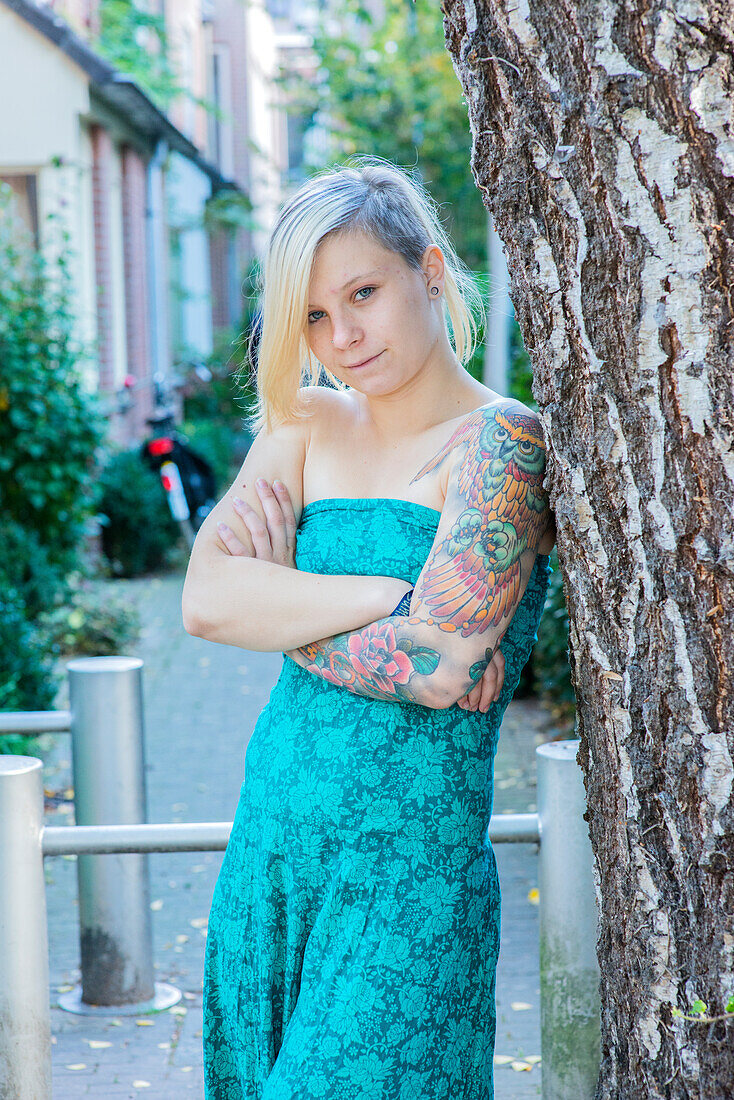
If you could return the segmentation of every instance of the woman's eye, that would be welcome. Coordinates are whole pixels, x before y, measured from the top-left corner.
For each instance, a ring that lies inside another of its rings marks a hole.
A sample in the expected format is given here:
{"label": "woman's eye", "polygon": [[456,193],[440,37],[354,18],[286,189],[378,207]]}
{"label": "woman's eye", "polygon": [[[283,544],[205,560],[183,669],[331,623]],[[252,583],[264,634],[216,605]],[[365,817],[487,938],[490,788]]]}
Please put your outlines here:
{"label": "woman's eye", "polygon": [[[358,301],[365,301],[371,296],[373,291],[378,288],[371,286],[361,288],[355,292],[355,299]],[[322,318],[318,315],[323,315],[323,311],[312,311],[308,316],[308,323],[311,324],[315,323]],[[363,298],[356,297],[366,292],[368,292],[367,297]]]}

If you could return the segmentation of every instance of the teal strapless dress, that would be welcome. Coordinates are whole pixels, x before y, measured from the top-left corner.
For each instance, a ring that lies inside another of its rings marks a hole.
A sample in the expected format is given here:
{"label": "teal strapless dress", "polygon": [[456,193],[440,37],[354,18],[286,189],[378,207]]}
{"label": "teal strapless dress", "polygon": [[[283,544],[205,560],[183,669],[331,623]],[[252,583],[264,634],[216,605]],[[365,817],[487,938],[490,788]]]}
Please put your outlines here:
{"label": "teal strapless dress", "polygon": [[[493,764],[500,722],[534,644],[550,572],[548,555],[538,555],[526,590],[500,645],[506,660],[503,693],[487,714],[465,712],[456,706],[438,712],[412,703],[372,701],[308,673],[288,657],[247,747],[244,781],[231,835],[214,893],[206,945],[203,1040],[206,1100],[492,1100],[496,969],[500,931],[500,888],[488,830],[493,798]],[[437,510],[396,499],[338,499],[317,501],[304,507],[297,542],[297,566],[310,572],[393,576],[415,582],[429,554],[439,522]]]}

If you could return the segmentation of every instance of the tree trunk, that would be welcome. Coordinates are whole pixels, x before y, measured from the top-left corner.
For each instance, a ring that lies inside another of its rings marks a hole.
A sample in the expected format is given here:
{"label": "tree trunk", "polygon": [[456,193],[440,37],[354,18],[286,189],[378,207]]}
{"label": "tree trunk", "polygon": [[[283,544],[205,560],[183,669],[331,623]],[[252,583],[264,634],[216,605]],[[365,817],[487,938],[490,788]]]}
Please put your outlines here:
{"label": "tree trunk", "polygon": [[[734,0],[443,0],[447,44],[464,88],[473,133],[472,170],[507,250],[514,307],[534,369],[534,389],[549,449],[546,485],[557,517],[558,551],[571,623],[570,646],[591,836],[599,880],[602,1058],[597,1100],[734,1097],[734,1015],[724,1013],[734,989],[734,817],[732,793],[734,622],[734,369],[734,247]],[[673,1007],[688,1013],[697,997],[709,1006],[702,1021],[674,1017]]]}

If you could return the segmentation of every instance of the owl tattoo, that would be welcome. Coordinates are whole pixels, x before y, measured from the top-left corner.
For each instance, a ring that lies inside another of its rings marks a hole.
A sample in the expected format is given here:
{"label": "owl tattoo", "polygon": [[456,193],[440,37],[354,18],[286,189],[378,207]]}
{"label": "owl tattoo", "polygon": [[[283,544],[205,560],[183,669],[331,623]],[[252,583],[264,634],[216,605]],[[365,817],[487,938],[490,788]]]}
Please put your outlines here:
{"label": "owl tattoo", "polygon": [[511,615],[519,598],[521,583],[520,559],[526,549],[535,549],[548,523],[548,497],[542,485],[545,469],[545,448],[537,416],[506,406],[483,407],[465,420],[441,450],[411,480],[416,481],[440,465],[459,446],[463,449],[457,472],[457,489],[464,507],[449,533],[436,545],[422,575],[416,593],[443,631],[460,631],[464,637],[484,631]]}

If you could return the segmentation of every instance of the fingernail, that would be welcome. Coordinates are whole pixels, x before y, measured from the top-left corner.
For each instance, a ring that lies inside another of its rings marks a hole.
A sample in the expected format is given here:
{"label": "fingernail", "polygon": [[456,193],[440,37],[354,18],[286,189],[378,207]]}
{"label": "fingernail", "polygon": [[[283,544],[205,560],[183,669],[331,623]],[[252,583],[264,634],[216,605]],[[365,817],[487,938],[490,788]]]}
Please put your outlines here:
{"label": "fingernail", "polygon": [[233,499],[234,504],[239,507],[245,506],[245,502],[240,498],[235,496]]}
{"label": "fingernail", "polygon": [[221,532],[225,532],[229,530],[228,526],[224,523],[222,522],[218,522],[217,525],[217,529]]}
{"label": "fingernail", "polygon": [[275,480],[273,483],[273,487],[278,490],[282,490],[284,487],[283,483],[279,480]]}
{"label": "fingernail", "polygon": [[265,488],[267,487],[267,483],[265,479],[263,478],[258,478],[256,482],[258,488]]}

